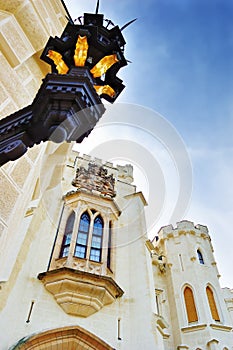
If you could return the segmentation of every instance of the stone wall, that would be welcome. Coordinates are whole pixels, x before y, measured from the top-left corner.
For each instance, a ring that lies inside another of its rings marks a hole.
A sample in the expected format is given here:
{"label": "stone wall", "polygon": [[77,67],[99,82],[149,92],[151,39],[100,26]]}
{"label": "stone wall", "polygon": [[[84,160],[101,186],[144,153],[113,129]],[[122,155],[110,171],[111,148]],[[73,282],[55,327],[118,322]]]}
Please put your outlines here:
{"label": "stone wall", "polygon": [[[60,35],[67,21],[65,18],[65,11],[60,1],[52,0],[41,1],[27,0],[0,0],[0,118],[3,118],[24,107],[30,104],[35,96],[37,91],[41,84],[41,79],[48,73],[49,68],[45,63],[40,60],[40,54],[45,44],[50,36]],[[32,199],[34,187],[37,180],[39,169],[39,165],[38,160],[44,152],[45,145],[33,147],[25,156],[14,162],[10,162],[4,165],[0,170],[0,243],[3,253],[0,258],[0,264],[2,267],[0,275],[0,281],[6,281],[9,277],[17,255],[20,244],[23,238],[18,231],[20,223],[27,210],[28,203]],[[6,258],[10,255],[10,259]]]}

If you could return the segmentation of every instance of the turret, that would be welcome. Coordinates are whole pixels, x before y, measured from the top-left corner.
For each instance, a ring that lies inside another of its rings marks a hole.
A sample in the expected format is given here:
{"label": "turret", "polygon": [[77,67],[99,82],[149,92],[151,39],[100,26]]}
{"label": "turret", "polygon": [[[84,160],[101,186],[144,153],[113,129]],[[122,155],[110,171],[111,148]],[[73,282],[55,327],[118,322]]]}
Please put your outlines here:
{"label": "turret", "polygon": [[[232,345],[232,324],[229,313],[227,310],[222,289],[219,282],[219,274],[213,252],[213,248],[207,227],[202,225],[195,225],[189,221],[180,221],[175,229],[171,225],[160,228],[157,239],[154,242],[153,258],[155,274],[155,284],[157,289],[159,289],[159,284],[163,283],[163,296],[165,307],[165,315],[170,318],[173,336],[175,349],[202,349],[207,347],[209,349],[221,348]],[[168,308],[171,311],[169,316]]]}

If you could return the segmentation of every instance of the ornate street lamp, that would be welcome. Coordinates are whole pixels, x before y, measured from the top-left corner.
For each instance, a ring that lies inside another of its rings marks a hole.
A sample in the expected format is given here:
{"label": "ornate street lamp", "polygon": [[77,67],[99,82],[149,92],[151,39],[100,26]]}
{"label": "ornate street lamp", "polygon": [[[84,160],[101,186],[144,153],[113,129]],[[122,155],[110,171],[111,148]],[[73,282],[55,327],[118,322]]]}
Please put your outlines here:
{"label": "ornate street lamp", "polygon": [[15,160],[23,155],[28,148],[43,141],[51,140],[58,143],[75,141],[80,143],[92,130],[105,111],[101,98],[113,103],[124,88],[122,80],[117,77],[118,70],[127,64],[124,54],[124,48],[126,43],[122,34],[122,30],[133,21],[128,23],[120,29],[109,20],[105,19],[103,15],[98,13],[99,4],[98,0],[95,14],[85,13],[83,17],[78,18],[79,24],[75,24],[72,18],[68,16],[69,21],[60,38],[56,37],[50,37],[40,58],[51,66],[52,73],[47,74],[32,104],[1,120],[0,121],[0,166],[11,160]]}

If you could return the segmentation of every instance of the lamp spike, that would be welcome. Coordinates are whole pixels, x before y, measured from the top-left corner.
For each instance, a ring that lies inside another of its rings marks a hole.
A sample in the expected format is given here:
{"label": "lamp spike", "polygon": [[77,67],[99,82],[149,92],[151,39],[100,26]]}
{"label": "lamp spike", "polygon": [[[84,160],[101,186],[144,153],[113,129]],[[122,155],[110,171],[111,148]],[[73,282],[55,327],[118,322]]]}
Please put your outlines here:
{"label": "lamp spike", "polygon": [[124,29],[138,19],[136,18],[132,20],[125,24],[121,29],[122,32]]}
{"label": "lamp spike", "polygon": [[70,23],[73,24],[74,24],[73,20],[68,10],[64,1],[65,0],[61,0],[61,2],[67,15],[68,16],[65,16]]}
{"label": "lamp spike", "polygon": [[96,10],[96,14],[98,14],[99,8],[99,0],[97,0]]}

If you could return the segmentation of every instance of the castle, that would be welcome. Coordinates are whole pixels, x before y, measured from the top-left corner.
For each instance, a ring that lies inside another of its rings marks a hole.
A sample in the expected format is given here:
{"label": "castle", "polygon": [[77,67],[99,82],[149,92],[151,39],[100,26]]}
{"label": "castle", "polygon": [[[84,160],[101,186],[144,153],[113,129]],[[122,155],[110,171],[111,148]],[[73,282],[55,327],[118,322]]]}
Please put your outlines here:
{"label": "castle", "polygon": [[[27,349],[55,350],[75,349],[130,350],[143,348],[147,350],[199,349],[233,349],[233,291],[227,288],[221,289],[219,282],[219,275],[210,236],[207,227],[187,221],[178,222],[176,227],[169,225],[161,228],[153,241],[148,239],[145,215],[146,201],[142,192],[138,192],[133,180],[133,169],[131,165],[119,166],[72,151],[72,144],[45,143],[31,149],[19,160],[5,164],[1,169],[0,239],[1,243],[0,268],[0,350]],[[1,80],[0,106],[2,118],[31,102],[48,67],[38,58],[49,35],[60,35],[65,24],[65,12],[60,2],[54,0],[42,1],[22,0],[0,1],[1,51],[0,58],[1,68],[0,72]]]}

